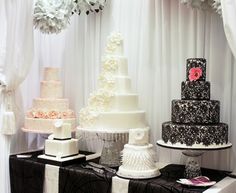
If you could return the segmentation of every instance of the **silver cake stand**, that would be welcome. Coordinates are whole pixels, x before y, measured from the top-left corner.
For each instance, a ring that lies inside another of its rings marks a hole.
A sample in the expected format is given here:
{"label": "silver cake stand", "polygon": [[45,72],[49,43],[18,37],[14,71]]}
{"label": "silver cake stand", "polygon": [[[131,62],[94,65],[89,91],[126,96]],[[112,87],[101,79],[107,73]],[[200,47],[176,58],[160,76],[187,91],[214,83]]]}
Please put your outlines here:
{"label": "silver cake stand", "polygon": [[88,139],[98,139],[103,141],[103,147],[101,152],[100,163],[101,164],[110,167],[117,167],[121,165],[121,150],[122,152],[124,146],[128,141],[129,131],[128,129],[124,130],[116,129],[118,130],[97,129],[93,129],[83,128],[77,127],[77,135],[76,133],[77,138]]}
{"label": "silver cake stand", "polygon": [[199,162],[199,158],[204,152],[211,151],[227,149],[232,147],[232,144],[230,143],[225,144],[217,146],[196,147],[194,145],[193,147],[182,144],[178,145],[174,144],[170,144],[166,143],[162,140],[158,140],[157,143],[157,145],[165,148],[181,150],[183,155],[187,156],[187,159],[185,167],[184,176],[186,179],[197,177],[197,176],[201,176],[201,168]]}

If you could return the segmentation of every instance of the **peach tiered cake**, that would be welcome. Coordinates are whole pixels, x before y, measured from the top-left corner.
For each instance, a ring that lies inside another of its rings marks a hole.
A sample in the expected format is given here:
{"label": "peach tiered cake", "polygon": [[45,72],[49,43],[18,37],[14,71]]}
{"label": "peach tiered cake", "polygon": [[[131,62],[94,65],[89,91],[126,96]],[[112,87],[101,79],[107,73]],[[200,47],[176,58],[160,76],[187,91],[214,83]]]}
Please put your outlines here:
{"label": "peach tiered cake", "polygon": [[48,67],[44,69],[44,79],[40,85],[40,98],[33,99],[33,104],[31,109],[26,112],[25,122],[23,130],[28,132],[43,133],[53,133],[54,124],[55,120],[62,119],[64,123],[69,123],[73,131],[76,125],[76,120],[75,113],[69,109],[69,102],[67,98],[63,98],[63,89],[62,84],[60,80],[60,70],[61,69],[57,68]]}

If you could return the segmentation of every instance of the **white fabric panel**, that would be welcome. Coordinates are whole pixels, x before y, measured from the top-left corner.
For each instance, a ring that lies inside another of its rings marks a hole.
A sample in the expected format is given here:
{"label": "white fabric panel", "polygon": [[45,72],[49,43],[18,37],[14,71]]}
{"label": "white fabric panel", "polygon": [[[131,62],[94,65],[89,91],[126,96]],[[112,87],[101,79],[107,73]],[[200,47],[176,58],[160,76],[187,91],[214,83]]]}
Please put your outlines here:
{"label": "white fabric panel", "polygon": [[236,14],[236,0],[221,0],[222,11],[222,15],[224,24],[224,28],[225,32],[228,42],[229,45],[233,53],[235,58],[236,58],[236,20],[235,22]]}
{"label": "white fabric panel", "polygon": [[59,167],[57,166],[50,165],[46,164],[45,166],[45,170],[44,185],[44,193],[58,193],[59,191]]}
{"label": "white fabric panel", "polygon": [[[97,86],[97,80],[100,70],[100,61],[103,54],[107,36],[114,30],[120,31],[124,37],[124,53],[128,57],[129,73],[132,80],[132,88],[139,93],[140,108],[145,110],[147,119],[151,129],[151,143],[155,143],[157,139],[161,139],[161,124],[165,121],[169,121],[171,113],[171,100],[180,98],[181,81],[185,80],[185,60],[190,57],[204,57],[208,60],[207,69],[208,79],[212,83],[211,92],[212,99],[221,100],[221,121],[229,124],[230,132],[229,137],[231,141],[236,138],[236,134],[233,128],[236,127],[235,117],[236,113],[236,95],[235,60],[228,46],[224,32],[222,19],[216,13],[190,9],[178,1],[170,0],[157,0],[153,1],[139,0],[124,1],[120,0],[109,0],[102,13],[77,16],[73,16],[69,28],[59,35],[45,35],[35,32],[35,54],[34,64],[22,88],[24,95],[24,109],[31,108],[32,99],[39,95],[39,82],[41,78],[43,66],[62,66],[62,80],[64,84],[64,96],[70,99],[70,106],[78,114],[80,109],[86,105],[89,95]],[[202,158],[202,166],[207,167],[225,169],[233,168],[234,161],[230,162],[230,152],[236,152],[236,143],[231,151],[207,152]],[[182,155],[181,151],[157,148],[159,161],[163,162],[182,163],[187,159]],[[38,139],[30,137],[29,147],[37,146]],[[95,141],[90,140],[92,148],[97,148]]]}
{"label": "white fabric panel", "polygon": [[116,176],[112,178],[112,193],[128,193],[129,180],[127,179],[123,179]]}

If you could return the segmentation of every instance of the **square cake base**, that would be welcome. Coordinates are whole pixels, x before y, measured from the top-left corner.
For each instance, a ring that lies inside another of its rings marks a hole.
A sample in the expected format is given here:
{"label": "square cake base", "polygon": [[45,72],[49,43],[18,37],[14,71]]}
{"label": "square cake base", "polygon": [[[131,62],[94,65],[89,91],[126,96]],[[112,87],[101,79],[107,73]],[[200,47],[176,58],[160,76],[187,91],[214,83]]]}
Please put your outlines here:
{"label": "square cake base", "polygon": [[68,165],[81,163],[86,161],[86,156],[82,154],[80,154],[76,155],[63,158],[59,158],[51,156],[48,156],[44,154],[45,155],[39,155],[37,159],[39,161],[42,163],[54,165],[59,166],[66,166]]}

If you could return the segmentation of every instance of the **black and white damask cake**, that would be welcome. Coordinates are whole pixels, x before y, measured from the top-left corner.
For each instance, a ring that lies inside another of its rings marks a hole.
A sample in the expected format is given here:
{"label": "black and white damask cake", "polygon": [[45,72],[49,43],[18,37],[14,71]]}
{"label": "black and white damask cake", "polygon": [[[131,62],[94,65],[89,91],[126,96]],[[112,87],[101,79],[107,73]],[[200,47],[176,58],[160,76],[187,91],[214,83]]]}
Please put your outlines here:
{"label": "black and white damask cake", "polygon": [[183,81],[181,85],[181,100],[172,100],[172,106],[171,121],[162,124],[162,138],[164,142],[177,145],[184,145],[196,147],[213,147],[223,145],[228,143],[228,125],[224,123],[220,123],[220,102],[216,100],[210,100],[210,82],[206,81],[206,60],[203,58],[191,58],[187,59],[186,76],[186,81]]}

